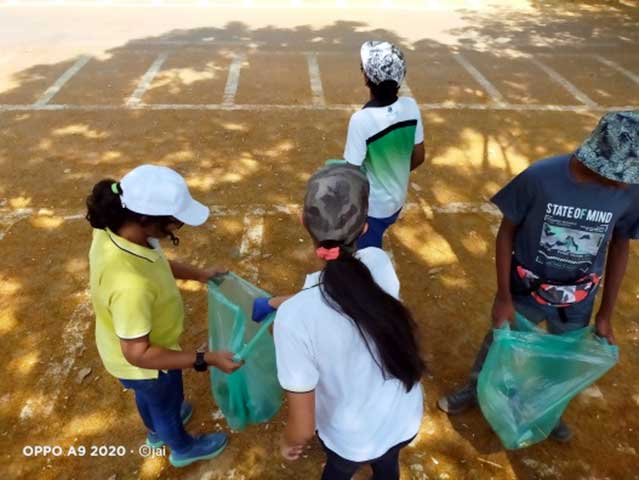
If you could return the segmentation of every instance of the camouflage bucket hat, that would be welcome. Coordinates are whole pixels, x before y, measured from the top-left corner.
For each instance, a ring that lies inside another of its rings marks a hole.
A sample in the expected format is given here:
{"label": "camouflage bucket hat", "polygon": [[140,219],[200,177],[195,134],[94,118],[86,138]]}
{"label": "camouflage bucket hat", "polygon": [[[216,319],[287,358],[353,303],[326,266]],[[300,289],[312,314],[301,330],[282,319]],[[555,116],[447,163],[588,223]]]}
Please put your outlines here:
{"label": "camouflage bucket hat", "polygon": [[391,80],[396,82],[398,86],[403,82],[406,72],[406,64],[404,56],[401,50],[396,46],[388,42],[380,41],[366,41],[361,47],[360,52],[362,67],[367,78],[372,82],[377,85],[385,81]]}
{"label": "camouflage bucket hat", "polygon": [[317,242],[328,241],[335,241],[347,245],[352,244],[361,233],[367,219],[368,207],[369,184],[366,175],[357,167],[346,164],[332,164],[322,168],[312,175],[307,184],[307,192],[304,200],[303,221],[310,234]]}
{"label": "camouflage bucket hat", "polygon": [[602,117],[599,123],[588,139],[575,152],[575,157],[590,169],[602,176],[611,180],[629,184],[639,184],[639,111],[610,112]]}

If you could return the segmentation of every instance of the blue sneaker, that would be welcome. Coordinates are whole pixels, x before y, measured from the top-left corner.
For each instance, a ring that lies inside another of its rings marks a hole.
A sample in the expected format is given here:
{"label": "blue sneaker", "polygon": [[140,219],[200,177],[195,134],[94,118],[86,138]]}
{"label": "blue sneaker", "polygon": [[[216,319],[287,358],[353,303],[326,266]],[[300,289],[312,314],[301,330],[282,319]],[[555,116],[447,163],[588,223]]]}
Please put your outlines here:
{"label": "blue sneaker", "polygon": [[222,433],[214,433],[199,436],[194,438],[194,444],[187,452],[177,453],[172,451],[169,456],[169,461],[172,466],[180,468],[191,464],[197,461],[211,459],[219,455],[224,449],[228,442],[228,438],[226,434]]}
{"label": "blue sneaker", "polygon": [[[193,409],[192,405],[188,401],[184,401],[181,406],[180,412],[183,425],[186,425],[191,418],[193,413]],[[146,445],[153,448],[161,448],[165,443],[161,440],[156,432],[149,431],[147,434]]]}

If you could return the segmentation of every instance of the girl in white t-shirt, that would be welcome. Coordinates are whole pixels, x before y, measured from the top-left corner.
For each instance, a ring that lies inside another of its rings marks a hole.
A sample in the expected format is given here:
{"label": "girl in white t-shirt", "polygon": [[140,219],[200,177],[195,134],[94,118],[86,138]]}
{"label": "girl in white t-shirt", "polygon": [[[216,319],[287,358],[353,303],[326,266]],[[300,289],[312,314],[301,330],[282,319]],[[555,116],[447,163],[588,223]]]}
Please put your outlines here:
{"label": "girl in white t-shirt", "polygon": [[413,439],[419,430],[423,413],[423,396],[420,379],[425,368],[415,335],[415,324],[410,313],[399,300],[399,282],[388,256],[380,249],[371,247],[356,252],[355,241],[366,229],[369,187],[366,177],[358,168],[343,164],[324,167],[310,178],[304,203],[303,222],[315,244],[317,256],[326,262],[323,270],[307,277],[304,289],[281,304],[277,311],[274,332],[279,381],[286,392],[288,403],[288,419],[281,443],[281,452],[286,459],[294,460],[299,457],[305,444],[317,433],[328,457],[322,476],[324,480],[350,479],[360,465],[371,464],[376,480],[399,479],[399,450]]}

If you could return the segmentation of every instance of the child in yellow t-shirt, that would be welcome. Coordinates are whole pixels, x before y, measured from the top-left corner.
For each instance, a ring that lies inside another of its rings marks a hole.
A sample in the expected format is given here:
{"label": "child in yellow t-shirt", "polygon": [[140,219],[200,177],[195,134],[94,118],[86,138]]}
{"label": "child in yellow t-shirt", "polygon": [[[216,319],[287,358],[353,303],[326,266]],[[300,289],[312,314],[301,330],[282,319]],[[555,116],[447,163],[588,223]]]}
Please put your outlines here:
{"label": "child in yellow t-shirt", "polygon": [[178,468],[196,461],[215,457],[224,449],[228,441],[226,435],[218,433],[193,437],[186,432],[183,425],[191,416],[192,408],[183,398],[182,369],[192,368],[205,373],[210,365],[230,374],[241,365],[233,361],[231,352],[181,352],[179,341],[183,328],[184,313],[181,296],[175,278],[196,280],[206,283],[209,278],[223,272],[220,268],[201,269],[167,259],[160,248],[158,239],[170,238],[174,245],[180,244],[176,232],[184,224],[195,226],[203,224],[209,216],[209,209],[193,199],[183,178],[176,172],[166,167],[142,165],[125,175],[120,182],[109,179],[98,182],[87,199],[87,219],[94,229],[90,255],[90,282],[92,301],[96,317],[96,343],[105,368],[127,388],[134,390],[138,410],[148,430],[147,444],[156,448],[166,443],[171,448],[170,463]]}

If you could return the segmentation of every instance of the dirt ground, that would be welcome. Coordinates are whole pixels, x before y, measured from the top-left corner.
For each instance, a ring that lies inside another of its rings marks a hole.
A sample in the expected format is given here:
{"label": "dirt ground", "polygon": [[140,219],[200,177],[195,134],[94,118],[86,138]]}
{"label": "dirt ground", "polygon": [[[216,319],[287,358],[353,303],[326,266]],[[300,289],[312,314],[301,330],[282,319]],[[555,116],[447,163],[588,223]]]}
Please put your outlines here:
{"label": "dirt ground", "polygon": [[[144,458],[137,453],[146,436],[131,395],[103,370],[93,339],[93,316],[87,290],[90,229],[84,218],[84,200],[93,184],[104,177],[118,178],[138,164],[149,162],[175,167],[187,178],[194,196],[212,207],[213,215],[204,227],[180,230],[180,247],[165,246],[168,254],[203,266],[223,265],[256,281],[263,288],[274,293],[294,291],[317,265],[296,213],[308,176],[327,159],[341,157],[349,114],[367,99],[356,56],[360,43],[373,37],[401,43],[408,55],[408,87],[422,107],[428,160],[412,175],[408,206],[385,240],[397,266],[403,297],[417,319],[431,374],[424,381],[426,411],[419,436],[401,455],[402,479],[639,479],[639,244],[634,246],[613,322],[621,353],[620,363],[595,385],[573,401],[565,414],[576,435],[569,445],[546,442],[518,451],[505,451],[477,409],[450,419],[434,407],[437,398],[463,381],[487,327],[494,288],[494,234],[500,218],[485,203],[497,189],[534,160],[571,151],[585,138],[606,108],[639,105],[639,9],[634,2],[505,2],[480,8],[458,0],[447,9],[278,9],[86,9],[79,7],[0,7],[0,82],[0,350],[5,353],[0,378],[0,470],[2,479],[319,479],[324,455],[315,443],[297,463],[284,462],[276,449],[286,407],[269,423],[231,433],[231,443],[219,459],[176,470],[162,457]],[[229,431],[212,398],[207,376],[185,371],[185,389],[196,410],[188,429],[193,432]],[[196,282],[180,282],[188,318],[182,346],[190,350],[206,340],[206,291]],[[81,446],[124,446],[122,457],[66,456],[68,448]],[[126,107],[128,100],[153,62],[162,54],[168,55],[140,97],[141,108]],[[92,56],[45,104],[37,105],[46,91],[78,61],[78,55]],[[308,52],[316,54],[323,92],[320,100],[309,81]],[[229,96],[227,77],[237,55],[243,56],[236,93]],[[28,446],[61,446],[63,456],[27,456]],[[460,53],[499,94],[498,99],[459,62]],[[558,72],[568,85],[548,76],[530,57]],[[254,225],[263,225],[261,237],[248,234]],[[366,469],[355,478],[368,478]]]}

